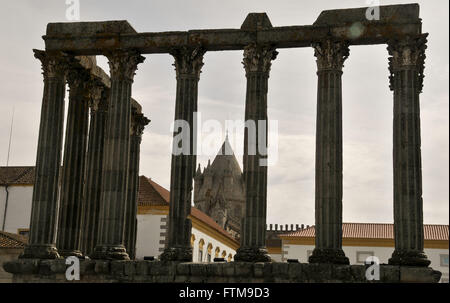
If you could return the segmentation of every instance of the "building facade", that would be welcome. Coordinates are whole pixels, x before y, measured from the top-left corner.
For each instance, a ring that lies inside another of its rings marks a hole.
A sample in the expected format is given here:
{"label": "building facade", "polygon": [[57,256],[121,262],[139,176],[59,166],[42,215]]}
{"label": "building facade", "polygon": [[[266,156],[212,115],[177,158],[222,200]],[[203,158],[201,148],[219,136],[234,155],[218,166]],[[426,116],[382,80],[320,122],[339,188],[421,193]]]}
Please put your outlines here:
{"label": "building facade", "polygon": [[[364,264],[366,259],[371,256],[376,256],[379,260],[380,264],[387,264],[394,250],[394,229],[393,224],[369,223],[343,223],[343,240],[342,244],[345,255],[349,258],[350,264]],[[441,282],[449,282],[449,225],[436,225],[424,224],[424,251],[428,258],[431,262],[430,266],[434,269],[442,272]],[[307,263],[315,247],[315,226],[279,235],[282,241],[282,260],[295,259],[302,263]]]}

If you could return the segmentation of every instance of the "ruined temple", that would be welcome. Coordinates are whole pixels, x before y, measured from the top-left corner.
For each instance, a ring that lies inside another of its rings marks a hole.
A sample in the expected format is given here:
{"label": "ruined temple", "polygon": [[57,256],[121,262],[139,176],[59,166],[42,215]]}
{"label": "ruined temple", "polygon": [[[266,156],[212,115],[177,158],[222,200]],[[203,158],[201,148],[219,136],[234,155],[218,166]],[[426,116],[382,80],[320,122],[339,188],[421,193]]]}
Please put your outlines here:
{"label": "ruined temple", "polygon": [[245,184],[243,178],[241,169],[235,156],[227,136],[212,164],[208,160],[208,164],[202,172],[199,164],[194,180],[194,205],[214,219],[219,225],[237,239],[240,237],[240,223],[245,214]]}

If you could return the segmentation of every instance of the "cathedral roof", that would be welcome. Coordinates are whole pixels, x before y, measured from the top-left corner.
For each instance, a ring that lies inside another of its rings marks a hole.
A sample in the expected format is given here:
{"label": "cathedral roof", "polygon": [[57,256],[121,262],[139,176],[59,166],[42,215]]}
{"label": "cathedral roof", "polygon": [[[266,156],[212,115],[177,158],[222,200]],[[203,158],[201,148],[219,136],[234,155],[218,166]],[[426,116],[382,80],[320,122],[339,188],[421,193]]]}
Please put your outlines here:
{"label": "cathedral roof", "polygon": [[216,156],[209,168],[207,168],[208,171],[218,175],[227,173],[233,175],[241,175],[242,172],[233,150],[230,144],[227,136]]}

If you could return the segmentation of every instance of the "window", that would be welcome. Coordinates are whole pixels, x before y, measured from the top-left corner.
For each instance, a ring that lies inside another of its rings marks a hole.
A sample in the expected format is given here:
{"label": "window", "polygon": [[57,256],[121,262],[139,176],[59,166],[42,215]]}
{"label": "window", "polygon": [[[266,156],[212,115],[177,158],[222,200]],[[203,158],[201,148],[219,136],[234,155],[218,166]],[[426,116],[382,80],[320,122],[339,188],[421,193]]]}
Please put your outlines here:
{"label": "window", "polygon": [[440,266],[443,267],[449,267],[449,255],[447,254],[441,254],[440,257]]}
{"label": "window", "polygon": [[364,264],[367,258],[371,256],[374,256],[374,252],[372,251],[358,251],[356,254],[356,263],[363,264]]}

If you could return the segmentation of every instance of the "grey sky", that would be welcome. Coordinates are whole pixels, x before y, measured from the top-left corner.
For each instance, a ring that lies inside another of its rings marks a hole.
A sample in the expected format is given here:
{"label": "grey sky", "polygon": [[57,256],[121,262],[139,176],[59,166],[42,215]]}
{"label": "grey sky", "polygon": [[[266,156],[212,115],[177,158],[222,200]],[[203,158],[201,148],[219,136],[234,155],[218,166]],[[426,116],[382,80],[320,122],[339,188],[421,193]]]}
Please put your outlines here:
{"label": "grey sky", "polygon": [[[344,222],[392,222],[392,94],[388,87],[387,51],[385,45],[351,47],[349,57],[345,63],[343,81],[344,183]],[[269,83],[269,119],[279,121],[279,157],[277,165],[269,168],[268,201],[268,223],[314,223],[314,170],[316,91],[316,67],[312,48],[279,50],[279,55],[273,63]],[[39,61],[33,58],[32,48],[44,48],[43,39],[47,23],[65,21],[66,0],[40,1],[1,1],[0,20],[1,45],[0,52],[0,165],[5,165],[12,108],[16,107],[10,165],[34,165],[43,85]],[[274,26],[312,24],[322,10],[366,6],[365,0],[313,1],[199,1],[96,1],[80,0],[82,21],[127,20],[139,32],[218,28],[239,28],[249,12],[266,12]],[[424,32],[430,32],[421,105],[424,223],[448,224],[449,218],[449,85],[449,33],[448,0],[443,0],[419,1]],[[141,173],[168,188],[170,175],[171,123],[174,115],[175,77],[172,58],[168,55],[146,55],[146,61],[139,66],[133,88],[133,97],[141,103],[146,114],[152,121],[144,134],[141,153]],[[223,124],[226,119],[244,119],[245,76],[242,64],[242,51],[210,52],[205,55],[199,88],[199,107],[203,120],[216,119]],[[411,1],[381,1],[381,5],[407,3]],[[99,57],[99,64],[108,72],[106,60]],[[203,167],[209,157],[198,157]]]}

